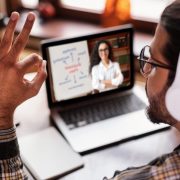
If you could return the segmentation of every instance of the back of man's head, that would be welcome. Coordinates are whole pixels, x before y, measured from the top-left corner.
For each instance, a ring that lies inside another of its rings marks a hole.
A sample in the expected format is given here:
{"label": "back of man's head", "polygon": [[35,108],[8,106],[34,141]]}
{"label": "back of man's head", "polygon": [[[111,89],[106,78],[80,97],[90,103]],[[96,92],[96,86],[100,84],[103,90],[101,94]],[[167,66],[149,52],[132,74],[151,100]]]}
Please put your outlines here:
{"label": "back of man's head", "polygon": [[166,31],[168,35],[168,40],[162,52],[168,64],[169,64],[176,69],[176,72],[171,71],[169,74],[167,87],[168,86],[170,86],[167,91],[166,96],[166,107],[169,112],[176,120],[180,120],[180,115],[179,111],[180,103],[180,62],[177,61],[180,61],[180,0],[176,0],[164,10],[161,16],[160,23],[160,24]]}
{"label": "back of man's head", "polygon": [[170,65],[175,67],[177,66],[177,62],[180,50],[180,0],[177,0],[173,2],[173,3],[166,7],[161,16],[160,23],[161,26],[167,31],[169,40],[164,48],[164,51],[162,52],[164,56]]}

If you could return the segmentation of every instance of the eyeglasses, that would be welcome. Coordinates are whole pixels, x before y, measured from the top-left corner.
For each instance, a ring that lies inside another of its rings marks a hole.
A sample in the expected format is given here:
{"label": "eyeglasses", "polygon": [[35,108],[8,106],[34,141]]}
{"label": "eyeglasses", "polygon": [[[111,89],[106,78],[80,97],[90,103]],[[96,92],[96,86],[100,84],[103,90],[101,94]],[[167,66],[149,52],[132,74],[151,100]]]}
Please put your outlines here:
{"label": "eyeglasses", "polygon": [[97,50],[101,53],[104,52],[109,52],[109,49],[107,48],[103,48],[105,49],[101,49]]}
{"label": "eyeglasses", "polygon": [[[161,63],[157,60],[151,58],[150,48],[151,47],[147,45],[141,50],[140,55],[137,59],[139,60],[140,68],[140,70],[142,74],[145,78],[149,77],[155,70],[157,67],[166,69],[171,70],[175,70],[174,68],[166,64]],[[149,60],[153,60],[157,62],[159,63],[156,63]]]}

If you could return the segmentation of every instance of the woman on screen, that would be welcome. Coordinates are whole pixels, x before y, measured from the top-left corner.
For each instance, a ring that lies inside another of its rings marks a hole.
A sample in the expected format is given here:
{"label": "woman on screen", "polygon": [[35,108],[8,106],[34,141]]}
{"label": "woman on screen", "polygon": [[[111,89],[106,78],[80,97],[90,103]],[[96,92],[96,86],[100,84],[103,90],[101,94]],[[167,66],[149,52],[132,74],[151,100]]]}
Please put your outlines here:
{"label": "woman on screen", "polygon": [[123,82],[123,76],[120,67],[119,63],[115,62],[112,61],[112,50],[111,46],[108,41],[102,40],[96,43],[91,54],[90,71],[90,72],[92,76],[92,82],[93,92],[100,92],[105,91],[116,88]]}

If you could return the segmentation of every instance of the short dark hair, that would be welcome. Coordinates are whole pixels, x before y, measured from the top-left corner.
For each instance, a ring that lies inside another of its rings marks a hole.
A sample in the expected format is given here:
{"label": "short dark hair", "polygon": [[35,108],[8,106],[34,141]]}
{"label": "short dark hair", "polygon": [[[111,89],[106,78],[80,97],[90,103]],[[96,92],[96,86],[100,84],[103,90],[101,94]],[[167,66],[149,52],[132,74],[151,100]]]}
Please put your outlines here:
{"label": "short dark hair", "polygon": [[101,59],[99,56],[99,52],[98,51],[100,44],[106,44],[108,46],[109,52],[109,57],[107,57],[111,60],[113,60],[113,55],[112,48],[109,42],[105,40],[101,40],[97,42],[95,43],[97,44],[95,44],[90,57],[90,70],[89,68],[90,73],[91,73],[93,66],[98,65],[100,63]]}
{"label": "short dark hair", "polygon": [[[175,1],[165,8],[163,12],[162,13],[160,20],[160,25],[164,28],[168,35],[168,40],[163,49],[162,55],[163,53],[163,55],[171,66],[175,67],[176,70],[178,58],[180,51],[180,0],[175,0]],[[169,80],[171,80],[171,82],[168,82],[171,84],[174,79],[175,75],[175,72],[170,72],[169,76]]]}

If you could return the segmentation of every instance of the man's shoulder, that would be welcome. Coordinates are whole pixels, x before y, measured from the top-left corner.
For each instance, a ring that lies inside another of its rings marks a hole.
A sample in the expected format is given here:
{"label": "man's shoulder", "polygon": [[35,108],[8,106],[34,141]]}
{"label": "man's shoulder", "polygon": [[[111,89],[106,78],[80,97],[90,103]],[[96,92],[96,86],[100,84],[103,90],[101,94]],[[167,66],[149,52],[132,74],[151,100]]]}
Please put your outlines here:
{"label": "man's shoulder", "polygon": [[[166,154],[165,154],[155,159],[148,164],[150,165],[154,165],[152,166],[156,165],[159,166],[163,166],[165,167],[166,165],[170,166],[174,166],[178,165],[180,169],[180,144],[178,147],[174,149],[175,150],[170,153]],[[170,164],[167,162],[171,162]]]}
{"label": "man's shoulder", "polygon": [[163,155],[155,159],[148,164],[140,167],[132,167],[122,171],[117,171],[114,176],[111,180],[121,180],[126,179],[130,180],[139,179],[153,179],[153,178],[157,179],[161,179],[161,177],[164,177],[166,179],[180,179],[180,146],[178,146],[173,152]]}

